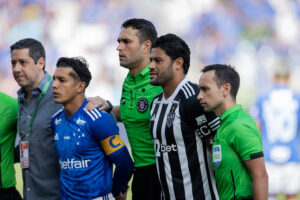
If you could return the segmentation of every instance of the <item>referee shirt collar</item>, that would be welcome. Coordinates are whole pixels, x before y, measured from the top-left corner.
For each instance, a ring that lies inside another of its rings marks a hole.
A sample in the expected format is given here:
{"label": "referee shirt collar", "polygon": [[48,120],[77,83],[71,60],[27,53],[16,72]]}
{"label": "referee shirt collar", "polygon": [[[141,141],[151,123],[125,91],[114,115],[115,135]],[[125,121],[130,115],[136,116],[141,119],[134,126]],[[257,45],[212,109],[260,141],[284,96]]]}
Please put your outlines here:
{"label": "referee shirt collar", "polygon": [[127,78],[131,81],[136,81],[143,80],[146,75],[149,75],[150,69],[147,67],[151,64],[149,63],[141,72],[133,76],[130,75],[130,73],[128,73]]}

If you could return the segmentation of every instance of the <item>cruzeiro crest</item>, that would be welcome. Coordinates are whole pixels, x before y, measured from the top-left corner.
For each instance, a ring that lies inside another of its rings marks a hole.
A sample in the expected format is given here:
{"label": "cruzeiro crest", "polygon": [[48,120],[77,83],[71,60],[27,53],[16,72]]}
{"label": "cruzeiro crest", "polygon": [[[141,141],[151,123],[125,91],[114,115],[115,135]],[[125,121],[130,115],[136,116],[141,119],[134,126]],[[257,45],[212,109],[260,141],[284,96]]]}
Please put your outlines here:
{"label": "cruzeiro crest", "polygon": [[173,122],[175,118],[175,106],[172,106],[171,111],[168,113],[167,118],[167,127],[170,128],[173,124]]}

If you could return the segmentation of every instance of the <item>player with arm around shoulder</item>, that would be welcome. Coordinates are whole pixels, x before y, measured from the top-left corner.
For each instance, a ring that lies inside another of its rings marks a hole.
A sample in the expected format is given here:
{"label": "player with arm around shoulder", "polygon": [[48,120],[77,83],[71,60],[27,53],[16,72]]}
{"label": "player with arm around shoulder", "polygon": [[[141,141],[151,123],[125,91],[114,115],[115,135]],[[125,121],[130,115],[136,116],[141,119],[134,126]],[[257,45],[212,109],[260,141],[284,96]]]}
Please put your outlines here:
{"label": "player with arm around shoulder", "polygon": [[[133,171],[133,163],[128,151],[124,143],[119,136],[117,127],[113,120],[107,112],[103,112],[96,109],[89,111],[84,110],[87,103],[84,92],[89,83],[91,76],[86,61],[82,58],[67,58],[61,57],[57,63],[57,68],[53,76],[54,81],[53,86],[53,94],[55,102],[63,104],[64,108],[56,113],[52,119],[52,126],[55,136],[55,141],[58,152],[61,171],[60,177],[61,179],[61,197],[64,199],[95,199],[99,200],[110,199],[121,199],[129,181]],[[112,163],[116,164],[116,168],[113,175]]]}

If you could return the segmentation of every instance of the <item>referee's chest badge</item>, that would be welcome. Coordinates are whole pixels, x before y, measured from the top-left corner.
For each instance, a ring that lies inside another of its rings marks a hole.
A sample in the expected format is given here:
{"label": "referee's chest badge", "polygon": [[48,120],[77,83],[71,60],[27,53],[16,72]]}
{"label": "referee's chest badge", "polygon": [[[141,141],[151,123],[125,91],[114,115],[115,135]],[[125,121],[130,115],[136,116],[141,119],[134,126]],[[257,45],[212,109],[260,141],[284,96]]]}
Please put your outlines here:
{"label": "referee's chest badge", "polygon": [[213,162],[216,167],[219,167],[221,163],[222,158],[221,145],[215,145],[212,147],[213,153]]}
{"label": "referee's chest badge", "polygon": [[140,98],[139,100],[138,98],[137,104],[137,108],[139,112],[143,113],[147,110],[148,106],[148,102],[146,98]]}

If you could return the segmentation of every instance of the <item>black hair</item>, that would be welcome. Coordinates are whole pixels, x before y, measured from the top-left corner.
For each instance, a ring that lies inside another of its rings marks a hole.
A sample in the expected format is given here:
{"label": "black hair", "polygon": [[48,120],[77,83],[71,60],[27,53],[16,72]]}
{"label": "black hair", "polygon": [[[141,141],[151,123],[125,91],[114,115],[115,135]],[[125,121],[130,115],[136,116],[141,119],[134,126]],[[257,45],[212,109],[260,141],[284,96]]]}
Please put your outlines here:
{"label": "black hair", "polygon": [[153,24],[149,21],[145,19],[144,19],[132,18],[134,19],[129,19],[122,23],[121,28],[127,28],[131,27],[134,29],[138,30],[138,36],[140,43],[142,43],[147,40],[150,40],[152,44],[157,37],[157,32]]}
{"label": "black hair", "polygon": [[58,59],[57,64],[56,63],[57,68],[62,67],[71,67],[76,73],[76,74],[71,72],[70,75],[71,76],[76,80],[85,82],[86,83],[86,87],[84,88],[87,88],[92,77],[90,72],[88,68],[89,67],[87,61],[82,57],[72,57],[70,58],[66,57],[62,57]]}
{"label": "black hair", "polygon": [[[37,61],[41,58],[42,58],[46,59],[45,54],[45,50],[42,44],[38,41],[34,39],[30,38],[26,38],[18,41],[12,45],[10,47],[11,54],[14,49],[20,49],[29,48],[29,55],[34,61],[36,65],[37,63]],[[45,66],[44,64],[43,70],[45,70]]]}
{"label": "black hair", "polygon": [[204,67],[201,71],[204,73],[208,71],[214,70],[215,72],[215,80],[218,86],[220,87],[225,84],[228,83],[231,85],[231,89],[230,93],[234,100],[236,99],[237,93],[239,89],[240,83],[240,77],[237,71],[232,66],[223,64],[212,64],[214,65],[209,65]]}
{"label": "black hair", "polygon": [[189,46],[185,43],[185,41],[176,35],[174,34],[170,34],[171,33],[161,36],[155,40],[155,41],[152,45],[152,49],[158,47],[165,51],[166,53],[171,59],[173,61],[178,58],[180,57],[183,58],[184,62],[183,63],[183,70],[184,74],[187,74],[188,71],[190,66],[190,54],[191,54]]}

